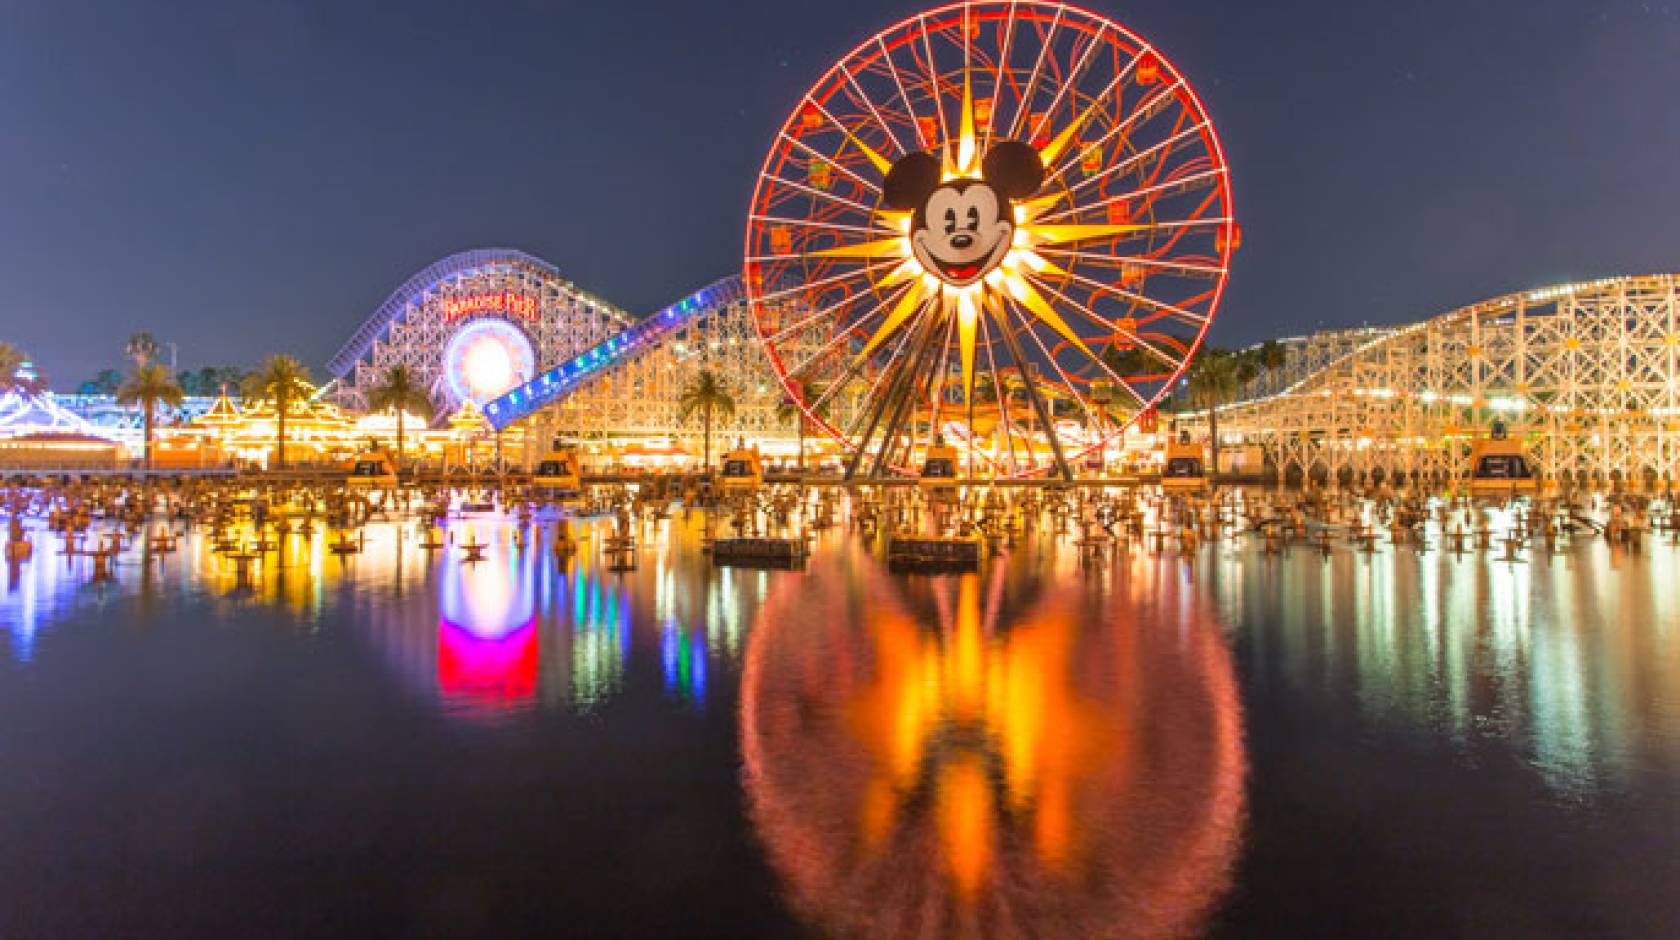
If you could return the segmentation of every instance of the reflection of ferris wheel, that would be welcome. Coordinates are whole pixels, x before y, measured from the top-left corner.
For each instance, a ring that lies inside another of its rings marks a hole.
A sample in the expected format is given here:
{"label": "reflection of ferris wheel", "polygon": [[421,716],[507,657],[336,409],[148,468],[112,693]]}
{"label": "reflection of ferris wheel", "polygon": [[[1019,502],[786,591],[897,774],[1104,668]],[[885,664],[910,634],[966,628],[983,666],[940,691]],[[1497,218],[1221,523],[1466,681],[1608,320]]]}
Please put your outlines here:
{"label": "reflection of ferris wheel", "polygon": [[1152,411],[1187,365],[1213,320],[1241,234],[1232,216],[1229,176],[1212,122],[1185,78],[1150,44],[1110,20],[1055,2],[961,2],[905,20],[859,45],[809,90],[778,134],[756,186],[746,237],[745,279],[761,339],[788,392],[814,422],[851,448],[853,474],[910,466],[940,440],[967,449],[977,476],[1062,473]]}

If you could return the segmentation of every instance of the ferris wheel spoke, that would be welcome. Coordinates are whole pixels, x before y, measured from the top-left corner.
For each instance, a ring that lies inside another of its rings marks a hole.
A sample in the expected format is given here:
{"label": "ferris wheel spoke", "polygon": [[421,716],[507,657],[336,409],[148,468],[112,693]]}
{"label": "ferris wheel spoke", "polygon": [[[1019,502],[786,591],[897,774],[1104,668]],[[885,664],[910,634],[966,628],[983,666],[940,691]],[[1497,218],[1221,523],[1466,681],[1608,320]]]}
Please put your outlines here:
{"label": "ferris wheel spoke", "polygon": [[[874,400],[881,381],[891,373],[891,368],[882,368],[876,375],[847,423],[839,430],[850,441],[860,432],[859,424],[872,413],[875,405]],[[844,388],[860,373],[867,360],[861,357],[854,357],[844,367],[817,404],[812,405],[813,411],[820,406],[820,402]],[[901,355],[911,333],[906,330],[890,351],[889,364]],[[790,378],[797,374],[799,369],[787,373]],[[851,444],[854,450],[858,449],[857,444]]]}
{"label": "ferris wheel spoke", "polygon": [[[1131,342],[1170,365],[1175,372],[1182,364],[1182,360],[1171,356],[1157,349],[1139,336],[1135,329],[1128,330],[1102,317],[1083,304],[1069,297],[1047,284],[1039,285],[1059,298],[1087,318],[1103,327],[1113,334],[1126,336]],[[1130,382],[1112,369],[1098,354],[1090,361],[1112,380],[1122,386],[1137,399],[1141,406],[1147,407],[1149,403],[1131,386]]]}
{"label": "ferris wheel spoke", "polygon": [[[877,398],[881,383],[894,374],[891,369],[883,368],[877,372],[860,400],[860,405],[845,429],[847,437],[854,437],[862,432],[862,424],[870,418],[879,405]],[[855,359],[847,365],[841,376],[848,381],[860,374],[865,360]],[[910,334],[906,333],[899,340],[892,351],[895,356],[901,354]]]}
{"label": "ferris wheel spoke", "polygon": [[916,119],[916,113],[896,64],[881,35],[875,37],[881,62],[885,65],[891,76],[899,97],[904,104],[905,112],[910,117],[911,127],[916,133],[921,150],[931,149],[931,143],[924,138],[919,123]]}
{"label": "ferris wheel spoke", "polygon": [[[884,273],[883,269],[896,267],[902,263],[901,259],[890,258],[883,261],[864,262],[857,269],[761,295],[757,298],[760,303],[766,303],[809,292],[815,289],[838,285],[857,278],[878,273]],[[792,258],[805,257],[796,255],[787,257]]]}
{"label": "ferris wheel spoke", "polygon": [[[1064,80],[1060,83],[1056,93],[1045,110],[1049,113],[1054,113],[1064,97],[1082,78],[1085,70],[1099,49],[1103,48],[1102,41],[1106,34],[1107,26],[1103,24],[1095,35],[1091,36],[1084,55],[1067,74]],[[1096,96],[1086,111],[1093,110],[1097,104],[1106,98],[1107,94],[1119,81],[1118,74],[1102,94]]]}
{"label": "ferris wheel spoke", "polygon": [[[1022,349],[1015,333],[1006,321],[1000,324],[1000,333],[1018,368],[1021,381],[1027,393],[1031,406],[1048,441],[1057,465],[1067,479],[1072,479],[1071,467],[1066,463],[1051,418],[1032,373],[1029,362]],[[1005,297],[1001,306],[1006,314],[1013,311],[1025,321],[1025,315],[1018,312],[1017,303],[1013,298]]]}
{"label": "ferris wheel spoke", "polygon": [[872,98],[866,94],[858,83],[852,71],[848,69],[842,69],[847,81],[857,98],[863,102],[877,123],[892,143],[898,155],[903,155],[909,153],[889,124],[881,115]]}
{"label": "ferris wheel spoke", "polygon": [[[1135,170],[1140,171],[1149,160],[1164,161],[1182,146],[1200,141],[1199,127],[1192,127],[1156,145],[1077,183],[1069,189],[1070,207],[1055,213],[1058,217],[1081,211],[1089,211],[1108,206],[1112,203],[1128,201],[1156,191],[1171,191],[1185,180],[1156,183],[1093,202],[1079,202],[1078,195],[1088,187],[1118,178]],[[1208,172],[1217,177],[1225,172],[1223,167],[1216,167]],[[1188,191],[1191,186],[1182,186],[1183,191]]]}
{"label": "ferris wheel spoke", "polygon": [[[959,29],[962,40],[962,74],[965,87],[971,84],[971,75],[973,52],[972,45],[971,30],[977,34],[978,30],[978,21],[974,20],[971,25],[970,15],[974,11],[969,7],[965,6],[962,11]],[[968,110],[967,114],[972,114],[972,110]]]}
{"label": "ferris wheel spoke", "polygon": [[764,340],[773,346],[778,346],[789,337],[795,335],[818,320],[834,315],[859,300],[873,295],[861,292],[855,292],[847,295],[837,302],[816,311],[769,337]]}
{"label": "ferris wheel spoke", "polygon": [[959,33],[962,39],[962,63],[961,72],[962,96],[959,102],[960,111],[958,123],[959,129],[955,142],[957,146],[956,165],[965,169],[974,165],[976,140],[975,125],[975,105],[973,97],[973,37],[978,35],[979,27],[978,20],[970,20],[972,8],[964,6],[959,24]]}
{"label": "ferris wheel spoke", "polygon": [[849,208],[873,217],[876,211],[871,207],[836,195],[832,193],[772,174],[767,174],[765,178],[809,196]]}
{"label": "ferris wheel spoke", "polygon": [[[814,353],[798,366],[788,371],[788,375],[800,375],[813,364],[820,361],[835,349],[840,343],[854,338],[856,331],[869,322],[876,316],[883,314],[887,306],[887,301],[882,301],[869,311],[857,318],[844,329],[836,330],[835,334]],[[906,291],[910,290],[914,285],[908,285]],[[859,360],[868,358],[860,355]],[[905,295],[901,292],[900,299]]]}
{"label": "ferris wheel spoke", "polygon": [[796,147],[809,156],[823,161],[860,185],[879,196],[881,191],[878,186],[851,170],[842,163],[833,160],[831,156],[815,149],[802,141],[783,132],[779,132],[778,139]]}
{"label": "ferris wheel spoke", "polygon": [[1215,168],[1175,180],[1169,181],[1107,197],[1097,202],[1084,204],[1057,214],[1058,217],[1098,210],[1105,210],[1112,205],[1136,202],[1140,205],[1150,205],[1159,194],[1172,196],[1213,185],[1226,173],[1222,168]]}
{"label": "ferris wheel spoke", "polygon": [[809,404],[809,408],[812,413],[820,413],[826,406],[829,401],[842,392],[849,383],[850,376],[845,376],[845,381],[836,380],[825,383],[824,391],[817,398]]}
{"label": "ferris wheel spoke", "polygon": [[[1167,104],[1170,94],[1183,83],[1175,81],[1160,89],[1133,109],[1123,121],[1117,122],[1097,140],[1089,144],[1085,149],[1097,146],[1106,147],[1111,140],[1118,136],[1124,141],[1138,125],[1152,117]],[[1069,169],[1078,164],[1077,159],[1059,161],[1047,174],[1046,182],[1061,179]],[[1133,58],[1133,67],[1141,55]]]}
{"label": "ferris wheel spoke", "polygon": [[873,236],[883,235],[884,229],[808,219],[800,219],[762,214],[751,214],[749,220],[804,229],[815,229]]}
{"label": "ferris wheel spoke", "polygon": [[1211,318],[1163,301],[1156,300],[1145,295],[1128,291],[1116,285],[1105,285],[1074,272],[1069,272],[1069,277],[1096,293],[1111,293],[1128,301],[1177,318],[1200,330],[1210,322]]}
{"label": "ferris wheel spoke", "polygon": [[1075,194],[1091,186],[1142,167],[1148,160],[1164,160],[1181,146],[1199,141],[1201,132],[1207,126],[1207,122],[1200,122],[1177,133],[1075,184],[1069,188],[1070,194]]}
{"label": "ferris wheel spoke", "polygon": [[[1065,371],[1037,331],[1027,324],[1026,332],[1031,336],[1035,344],[1046,360],[1062,379],[1063,391],[1072,395],[1085,412],[1088,420],[1094,420],[1095,416],[1090,405],[1078,391],[1077,383]],[[1053,421],[1054,415],[1053,410],[1051,416]],[[1100,362],[1100,358],[1094,361]]]}
{"label": "ferris wheel spoke", "polygon": [[1055,256],[1089,262],[1098,266],[1123,269],[1128,265],[1163,269],[1179,277],[1216,278],[1226,270],[1223,266],[1192,263],[1153,258],[1143,255],[1112,255],[1083,251],[1076,248],[1050,245],[1043,245],[1034,249],[1037,253],[1047,256]]}
{"label": "ferris wheel spoke", "polygon": [[978,323],[981,339],[986,351],[988,367],[992,378],[993,405],[997,413],[998,420],[993,433],[1002,430],[1005,446],[1009,456],[1009,463],[1012,469],[1016,464],[1013,440],[1006,425],[1006,403],[1004,399],[1004,385],[1001,372],[997,364],[990,335],[990,319],[986,316],[981,316]]}
{"label": "ferris wheel spoke", "polygon": [[[1206,227],[1217,228],[1230,224],[1233,220],[1227,216],[1195,218],[1160,221],[1128,226],[1116,226],[1129,230],[1125,232],[1117,232],[1114,234],[1151,234],[1158,231],[1173,230],[1183,230]],[[1038,246],[1034,251],[1052,252],[1066,250],[1051,244]],[[1118,256],[1103,255],[1101,257],[1112,260]]]}
{"label": "ferris wheel spoke", "polygon": [[[1059,153],[1046,150],[1045,154],[1049,163],[1045,179],[1046,183],[1061,179],[1070,168],[1080,163],[1086,151],[1104,146],[1114,133],[1112,129],[1096,141],[1080,146],[1071,146]],[[1107,101],[1118,85],[1121,75],[1116,75],[1100,94],[1093,97],[1090,103],[1066,133],[1078,134],[1096,112],[1099,105]]]}
{"label": "ferris wheel spoke", "polygon": [[[893,370],[884,368],[879,370],[860,400],[858,407],[843,430],[847,438],[854,438],[863,431],[863,422],[870,419],[879,406],[877,398],[881,383],[893,375]],[[848,384],[859,375],[865,362],[861,359],[853,359],[843,371],[839,382]],[[906,332],[898,341],[891,352],[895,357],[902,354],[911,334]]]}
{"label": "ferris wheel spoke", "polygon": [[1004,86],[1004,74],[1008,65],[1016,20],[1015,16],[1016,0],[1010,0],[1008,12],[1004,19],[1004,32],[992,89],[992,109],[983,135],[982,152],[989,150],[998,121],[997,107],[1001,104]]}
{"label": "ferris wheel spoke", "polygon": [[875,464],[875,476],[879,474],[884,465],[890,440],[904,409],[909,403],[903,389],[914,375],[914,367],[923,357],[931,330],[932,320],[925,314],[929,307],[923,307],[912,328],[903,332],[904,342],[908,345],[912,336],[920,338],[916,349],[909,359],[902,358],[902,350],[889,361],[890,380],[887,389],[870,409],[872,416],[859,441],[849,476],[854,475],[867,449],[874,432],[882,417],[888,417],[888,424],[883,430],[882,445],[878,448]]}
{"label": "ferris wheel spoke", "polygon": [[[944,387],[948,374],[948,369],[936,368],[930,381],[929,409],[930,415],[928,423],[930,432],[929,444],[932,445],[932,436],[937,430],[942,410]],[[946,317],[945,338],[940,345],[940,350],[934,362],[941,365],[950,361],[951,350],[956,338],[957,317]]]}
{"label": "ferris wheel spoke", "polygon": [[[934,105],[938,122],[941,142],[948,141],[953,137],[950,133],[940,88],[940,75],[935,60],[928,31],[926,14],[918,17],[923,49],[926,57],[925,69],[929,86],[929,93]],[[944,149],[943,142],[940,149]]]}
{"label": "ferris wheel spoke", "polygon": [[[1152,258],[1146,255],[1126,255],[1095,252],[1072,246],[1047,244],[1035,247],[1033,251],[1048,260],[1062,259],[1069,262],[1097,268],[1124,270],[1127,265],[1145,266],[1171,269],[1175,276],[1203,279],[1220,276],[1226,269],[1218,264],[1203,264]],[[1155,230],[1153,225],[1143,229],[1146,233]],[[1101,290],[1110,291],[1111,287],[1103,286]]]}
{"label": "ferris wheel spoke", "polygon": [[1030,78],[1017,97],[1017,108],[1010,125],[1010,130],[1005,139],[1019,139],[1022,117],[1030,117],[1030,106],[1046,59],[1054,47],[1055,34],[1063,16],[1063,9],[1059,7],[1044,37]]}
{"label": "ferris wheel spoke", "polygon": [[883,176],[890,168],[891,162],[861,140],[841,121],[837,118],[821,103],[808,94],[805,100],[808,106],[816,109],[831,124],[842,133],[846,140],[859,150]]}

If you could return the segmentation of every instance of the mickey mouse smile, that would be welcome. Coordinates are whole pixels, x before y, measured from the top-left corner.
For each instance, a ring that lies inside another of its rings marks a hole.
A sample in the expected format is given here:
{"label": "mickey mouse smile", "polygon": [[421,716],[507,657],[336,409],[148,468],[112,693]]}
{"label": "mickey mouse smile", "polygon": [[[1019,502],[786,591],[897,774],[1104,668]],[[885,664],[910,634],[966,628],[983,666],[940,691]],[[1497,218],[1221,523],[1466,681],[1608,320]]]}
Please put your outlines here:
{"label": "mickey mouse smile", "polygon": [[978,264],[955,264],[942,262],[937,259],[930,258],[936,271],[948,280],[968,280],[977,279],[982,271],[982,266]]}

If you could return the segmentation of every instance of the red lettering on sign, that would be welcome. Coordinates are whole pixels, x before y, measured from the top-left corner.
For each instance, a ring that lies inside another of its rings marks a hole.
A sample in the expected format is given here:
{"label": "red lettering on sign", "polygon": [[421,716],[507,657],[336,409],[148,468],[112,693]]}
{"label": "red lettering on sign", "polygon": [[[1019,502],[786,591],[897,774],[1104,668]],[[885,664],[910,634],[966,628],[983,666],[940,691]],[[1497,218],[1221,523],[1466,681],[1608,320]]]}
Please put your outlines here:
{"label": "red lettering on sign", "polygon": [[442,301],[442,314],[444,322],[448,323],[475,314],[489,312],[502,312],[509,316],[534,322],[539,319],[539,302],[537,296],[511,291],[503,291],[446,298]]}

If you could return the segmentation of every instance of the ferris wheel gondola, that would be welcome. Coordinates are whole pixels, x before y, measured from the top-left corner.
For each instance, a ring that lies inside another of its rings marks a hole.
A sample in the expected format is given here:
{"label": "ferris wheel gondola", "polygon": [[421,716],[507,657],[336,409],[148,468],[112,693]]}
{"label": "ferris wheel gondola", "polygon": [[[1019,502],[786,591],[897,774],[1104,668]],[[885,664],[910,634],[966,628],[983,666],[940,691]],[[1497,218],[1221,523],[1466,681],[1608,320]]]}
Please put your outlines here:
{"label": "ferris wheel gondola", "polygon": [[805,93],[776,136],[755,189],[746,235],[744,280],[761,341],[788,394],[811,423],[847,446],[852,474],[912,471],[941,437],[968,448],[967,466],[986,476],[1071,475],[1077,458],[1097,451],[1158,404],[1183,372],[1214,319],[1241,234],[1232,213],[1229,174],[1211,119],[1183,74],[1152,45],[1110,20],[1063,3],[982,0],[949,5],[902,21],[858,45]]}

